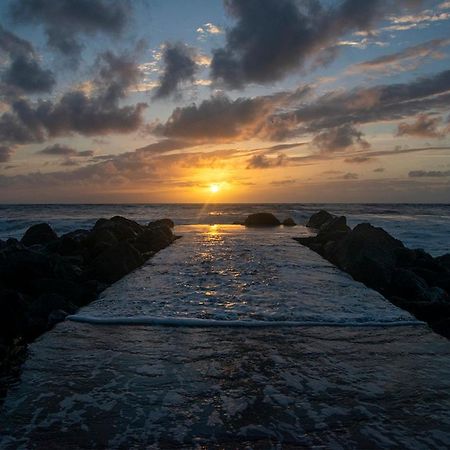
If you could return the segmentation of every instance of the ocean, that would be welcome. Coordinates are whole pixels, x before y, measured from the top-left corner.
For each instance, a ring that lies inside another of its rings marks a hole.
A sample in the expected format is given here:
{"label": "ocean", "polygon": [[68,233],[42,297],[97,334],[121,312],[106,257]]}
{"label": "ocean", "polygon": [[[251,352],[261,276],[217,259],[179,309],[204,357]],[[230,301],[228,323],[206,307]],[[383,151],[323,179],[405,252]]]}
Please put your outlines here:
{"label": "ocean", "polygon": [[[103,292],[100,297],[33,343],[19,381],[10,389],[0,412],[0,448],[12,448],[223,448],[275,449],[284,448],[447,448],[450,441],[450,349],[447,340],[410,315],[291,238],[313,233],[303,225],[312,213],[322,208],[347,216],[351,226],[363,221],[381,226],[411,247],[422,248],[435,255],[449,252],[450,205],[307,205],[295,204],[213,205],[87,205],[1,206],[0,237],[20,237],[30,224],[46,221],[59,233],[92,226],[99,217],[122,215],[142,223],[168,216],[176,222],[175,233],[183,237]],[[269,211],[281,218],[292,217],[299,225],[293,228],[249,229],[235,224],[254,211]]]}
{"label": "ocean", "polygon": [[260,211],[272,212],[281,219],[291,216],[299,225],[304,225],[311,215],[320,209],[325,209],[335,214],[347,216],[350,227],[362,222],[369,222],[376,226],[380,226],[410,247],[423,249],[435,256],[450,252],[450,204],[284,204],[135,204],[75,205],[0,205],[0,239],[11,237],[20,238],[29,226],[35,223],[48,222],[58,234],[69,232],[75,229],[92,227],[98,218],[119,215],[144,223],[164,217],[169,217],[178,225],[209,224],[230,224],[243,221],[248,214]]}

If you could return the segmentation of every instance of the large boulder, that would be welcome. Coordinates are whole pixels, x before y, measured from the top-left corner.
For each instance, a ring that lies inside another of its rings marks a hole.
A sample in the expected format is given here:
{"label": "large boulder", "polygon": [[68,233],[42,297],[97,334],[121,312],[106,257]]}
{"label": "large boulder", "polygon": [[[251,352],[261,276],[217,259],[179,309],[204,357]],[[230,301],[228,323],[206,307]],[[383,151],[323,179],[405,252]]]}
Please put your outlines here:
{"label": "large boulder", "polygon": [[28,305],[23,295],[17,291],[4,289],[5,290],[0,290],[0,337],[2,338],[11,339],[23,334],[24,330],[26,329],[28,314]]}
{"label": "large boulder", "polygon": [[334,217],[329,220],[321,225],[319,229],[319,234],[323,233],[346,232],[350,231],[350,229],[347,224],[345,216],[342,216],[338,217]]}
{"label": "large boulder", "polygon": [[295,221],[291,218],[289,218],[291,217],[287,218],[282,222],[283,226],[288,227],[293,227],[297,225]]}
{"label": "large boulder", "polygon": [[173,242],[174,236],[171,229],[166,225],[152,225],[147,228],[143,233],[141,233],[133,243],[134,247],[138,249],[142,253],[150,253],[159,251],[165,248]]}
{"label": "large boulder", "polygon": [[100,230],[107,230],[111,232],[115,237],[119,241],[134,239],[143,231],[143,227],[137,223],[133,221],[120,216],[116,216],[110,219],[99,219],[96,223],[94,227],[93,232],[97,232]]}
{"label": "large boulder", "polygon": [[335,218],[335,216],[324,210],[320,210],[320,211],[312,215],[306,224],[306,227],[319,229],[322,225],[328,222],[334,218]]}
{"label": "large boulder", "polygon": [[356,280],[361,281],[369,286],[382,291],[386,289],[391,279],[392,272],[396,264],[396,249],[404,247],[402,242],[394,238],[381,228],[374,227],[367,223],[363,223],[356,226],[353,231],[349,232],[339,241],[338,241],[329,257],[330,260],[343,270],[351,274]]}
{"label": "large boulder", "polygon": [[249,215],[246,219],[244,223],[245,227],[269,227],[278,226],[282,224],[272,213],[262,213],[257,213]]}
{"label": "large boulder", "polygon": [[137,249],[127,241],[123,241],[107,249],[95,258],[91,263],[88,269],[88,273],[89,277],[107,283],[114,283],[124,276],[144,263],[144,259]]}
{"label": "large boulder", "polygon": [[46,223],[41,223],[32,226],[27,230],[21,240],[22,244],[28,247],[39,244],[44,245],[57,239],[57,235],[51,227]]}
{"label": "large boulder", "polygon": [[173,221],[171,219],[165,218],[164,219],[160,219],[155,221],[150,222],[148,225],[149,227],[162,226],[167,227],[173,229],[175,225]]}

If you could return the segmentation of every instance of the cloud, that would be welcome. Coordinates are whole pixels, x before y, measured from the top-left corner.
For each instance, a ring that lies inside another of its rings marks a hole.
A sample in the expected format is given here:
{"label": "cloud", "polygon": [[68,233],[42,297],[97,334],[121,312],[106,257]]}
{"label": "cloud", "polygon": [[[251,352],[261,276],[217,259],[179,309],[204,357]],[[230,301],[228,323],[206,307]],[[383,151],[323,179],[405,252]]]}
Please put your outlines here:
{"label": "cloud", "polygon": [[208,35],[213,35],[222,34],[223,30],[218,26],[214,24],[209,22],[197,28],[197,33],[201,36],[199,37],[203,38]]}
{"label": "cloud", "polygon": [[349,124],[345,124],[335,128],[331,128],[315,136],[312,143],[323,152],[333,152],[346,150],[355,146],[358,146],[364,149],[370,148],[370,144],[367,141],[363,139],[363,133],[355,129],[355,127]]}
{"label": "cloud", "polygon": [[336,43],[340,37],[352,31],[370,30],[373,24],[398,8],[410,5],[412,1],[372,0],[366,3],[359,0],[344,0],[336,6],[323,7],[319,0],[311,0],[301,3],[295,0],[225,0],[226,9],[237,22],[226,33],[226,43],[224,47],[214,50],[211,67],[213,79],[222,83],[229,88],[240,88],[249,83],[269,83],[283,78],[290,72],[303,66],[309,59],[319,56],[323,51],[327,52],[327,57],[322,59],[322,65],[335,58],[337,52]]}
{"label": "cloud", "polygon": [[1,145],[0,148],[0,163],[4,163],[9,161],[14,151],[12,148],[7,146]]}
{"label": "cloud", "polygon": [[354,156],[356,157],[346,158],[344,161],[347,163],[354,163],[359,164],[367,162],[372,161],[372,158],[368,156]]}
{"label": "cloud", "polygon": [[274,186],[278,186],[280,187],[294,184],[298,181],[295,179],[286,179],[282,180],[276,180],[269,183]]}
{"label": "cloud", "polygon": [[286,155],[282,154],[277,155],[274,157],[270,157],[263,155],[255,155],[251,157],[248,161],[247,169],[265,169],[283,166],[287,160]]}
{"label": "cloud", "polygon": [[412,178],[435,178],[450,177],[450,170],[448,171],[432,171],[416,170],[414,171],[410,171],[408,175]]}
{"label": "cloud", "polygon": [[193,82],[195,74],[197,70],[196,55],[195,49],[184,44],[180,43],[171,44],[167,43],[164,47],[162,57],[164,67],[163,72],[160,78],[160,83],[158,88],[156,89],[153,98],[158,99],[165,98],[178,93],[179,86],[186,82]]}
{"label": "cloud", "polygon": [[100,56],[97,62],[97,76],[93,83],[93,93],[88,93],[81,89],[76,89],[63,94],[57,101],[45,100],[39,100],[35,104],[25,99],[19,99],[12,102],[11,110],[0,116],[0,141],[11,143],[22,143],[41,142],[50,137],[70,135],[75,132],[86,136],[101,135],[112,133],[127,133],[137,130],[142,124],[142,112],[147,105],[143,103],[132,105],[120,106],[119,102],[126,96],[128,88],[138,78],[139,70],[125,56],[115,55],[110,52],[106,52]]}
{"label": "cloud", "polygon": [[442,121],[442,119],[438,117],[432,117],[426,114],[420,114],[415,122],[411,124],[405,123],[400,123],[398,126],[397,136],[402,136],[407,135],[420,137],[425,138],[442,138],[446,135],[444,131],[437,128]]}
{"label": "cloud", "polygon": [[437,50],[450,45],[450,39],[434,39],[418,45],[412,46],[397,52],[386,55],[351,66],[346,73],[366,73],[370,71],[387,73],[392,72],[399,72],[407,70],[411,70],[417,67],[420,60],[427,58],[442,59],[444,55]]}
{"label": "cloud", "polygon": [[80,35],[92,36],[98,33],[102,33],[115,36],[119,35],[125,27],[131,14],[132,2],[124,0],[16,0],[10,4],[10,14],[15,21],[22,23],[30,23],[44,26],[48,45],[76,61],[80,56],[83,45],[78,39]]}
{"label": "cloud", "polygon": [[71,147],[59,144],[53,144],[55,145],[45,147],[45,148],[37,152],[38,154],[54,156],[81,157],[92,157],[94,154],[93,150],[79,151]]}
{"label": "cloud", "polygon": [[1,88],[3,94],[12,95],[16,93],[33,93],[50,92],[56,83],[53,73],[49,70],[43,69],[40,65],[37,55],[31,43],[6,30],[0,24],[0,53],[6,54],[8,58],[8,64],[1,74],[1,80],[5,85]]}
{"label": "cloud", "polygon": [[367,88],[359,87],[346,91],[340,90],[329,92],[313,100],[309,103],[304,102],[295,110],[280,113],[270,118],[275,125],[279,135],[283,132],[285,137],[291,137],[307,133],[314,133],[350,124],[354,126],[361,124],[397,120],[423,113],[428,110],[447,110],[450,99],[450,69],[427,77],[421,77],[406,83],[380,85]]}
{"label": "cloud", "polygon": [[338,177],[344,180],[357,180],[359,177],[359,175],[355,173],[347,173],[341,177]]}
{"label": "cloud", "polygon": [[298,95],[298,93],[281,93],[277,94],[252,98],[239,98],[232,100],[225,95],[221,94],[213,96],[197,105],[193,104],[185,107],[179,107],[174,110],[168,120],[163,124],[155,124],[154,133],[171,138],[180,138],[199,142],[214,141],[224,142],[251,138],[259,134],[263,134],[269,116],[280,106],[290,101]]}

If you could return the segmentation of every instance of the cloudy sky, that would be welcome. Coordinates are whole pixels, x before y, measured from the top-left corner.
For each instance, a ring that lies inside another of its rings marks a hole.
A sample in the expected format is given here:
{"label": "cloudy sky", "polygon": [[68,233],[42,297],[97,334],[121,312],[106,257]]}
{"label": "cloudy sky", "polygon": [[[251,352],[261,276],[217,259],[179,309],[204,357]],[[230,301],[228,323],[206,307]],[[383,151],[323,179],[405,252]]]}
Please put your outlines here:
{"label": "cloudy sky", "polygon": [[450,2],[439,0],[73,0],[3,0],[0,5],[0,202],[283,202],[449,202],[450,195]]}

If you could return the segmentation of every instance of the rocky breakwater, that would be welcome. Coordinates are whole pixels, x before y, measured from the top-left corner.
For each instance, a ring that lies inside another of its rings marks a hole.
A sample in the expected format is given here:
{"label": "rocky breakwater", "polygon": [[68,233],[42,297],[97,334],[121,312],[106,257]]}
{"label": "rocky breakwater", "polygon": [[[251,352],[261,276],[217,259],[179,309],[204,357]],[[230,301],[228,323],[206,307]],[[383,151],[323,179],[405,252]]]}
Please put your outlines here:
{"label": "rocky breakwater", "polygon": [[15,366],[27,343],[32,340],[75,311],[95,299],[102,290],[141,265],[155,253],[171,244],[177,238],[173,233],[174,223],[169,219],[159,220],[144,226],[120,216],[109,219],[99,219],[91,230],[77,230],[59,237],[49,225],[44,223],[35,225],[28,229],[20,241],[13,239],[0,242],[0,376]]}
{"label": "rocky breakwater", "polygon": [[362,223],[350,229],[344,216],[338,217],[323,210],[311,216],[306,226],[317,230],[317,236],[294,239],[313,250],[350,275],[356,280],[379,292],[394,304],[408,311],[420,320],[426,321],[435,331],[450,338],[450,253],[437,257],[433,257],[421,249],[410,249],[381,228],[374,227],[368,223]]}

